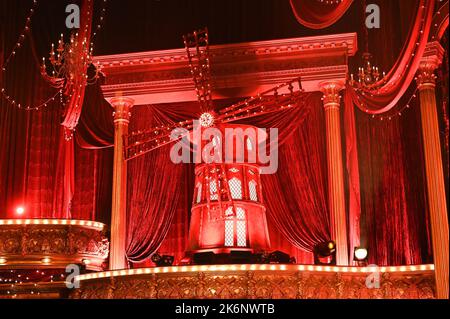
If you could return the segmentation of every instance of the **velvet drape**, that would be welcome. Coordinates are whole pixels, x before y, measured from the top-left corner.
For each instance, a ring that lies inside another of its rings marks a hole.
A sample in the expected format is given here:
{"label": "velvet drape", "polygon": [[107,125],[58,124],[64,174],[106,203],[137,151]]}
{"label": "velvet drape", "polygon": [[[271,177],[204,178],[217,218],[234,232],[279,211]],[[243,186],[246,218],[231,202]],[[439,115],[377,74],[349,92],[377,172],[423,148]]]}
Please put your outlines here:
{"label": "velvet drape", "polygon": [[[59,218],[94,219],[109,223],[111,188],[112,150],[83,151],[73,139],[65,142],[63,125],[64,114],[75,114],[75,111],[65,112],[57,99],[38,111],[26,111],[9,104],[5,99],[0,98],[0,143],[5,146],[0,149],[0,218]],[[8,94],[24,105],[36,105],[44,101],[56,92],[41,77],[39,67],[42,56],[47,56],[50,44],[58,38],[65,20],[65,3],[53,1],[40,1],[31,22],[30,29],[22,46],[8,66],[4,77],[0,74],[0,85],[6,87]],[[81,134],[89,129],[93,137],[84,146],[90,148],[100,146],[112,146],[113,140],[112,111],[101,107],[105,102],[97,87],[88,87],[85,97],[87,110],[83,114],[79,128]],[[24,27],[27,14],[32,5],[31,1],[2,1],[0,5],[0,65],[11,51]],[[22,205],[25,209],[24,215],[20,216],[15,213],[15,209]],[[102,126],[104,135],[99,132]],[[97,101],[92,97],[98,97]]]}
{"label": "velvet drape", "polygon": [[353,0],[347,0],[337,1],[337,3],[329,3],[325,1],[309,0],[289,0],[294,14],[298,22],[304,26],[313,29],[322,29],[330,26],[337,22],[347,11],[353,2]]}
{"label": "velvet drape", "polygon": [[[361,188],[363,192],[361,203],[363,213],[361,223],[361,240],[363,245],[369,249],[369,262],[378,265],[393,265],[416,264],[431,262],[431,243],[429,229],[429,221],[426,194],[426,186],[420,128],[420,112],[407,112],[401,117],[396,117],[391,120],[375,121],[370,117],[357,110],[357,124]],[[418,104],[413,102],[412,107],[418,111]]]}

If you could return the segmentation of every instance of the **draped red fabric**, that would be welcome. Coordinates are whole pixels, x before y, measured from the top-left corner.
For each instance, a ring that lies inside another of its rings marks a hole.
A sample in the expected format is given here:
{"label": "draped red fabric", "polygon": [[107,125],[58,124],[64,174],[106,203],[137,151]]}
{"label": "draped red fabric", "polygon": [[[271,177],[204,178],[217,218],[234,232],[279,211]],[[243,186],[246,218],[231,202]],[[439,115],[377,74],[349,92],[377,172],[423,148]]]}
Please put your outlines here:
{"label": "draped red fabric", "polygon": [[313,29],[324,29],[336,23],[346,12],[353,2],[353,0],[347,0],[337,1],[337,3],[329,3],[325,1],[320,2],[316,0],[290,0],[291,7],[298,22],[304,26]]}
{"label": "draped red fabric", "polygon": [[354,113],[355,107],[347,89],[344,94],[344,98],[343,109],[344,113],[343,126],[343,131],[345,135],[345,158],[348,186],[348,228],[350,251],[353,251],[355,247],[360,247],[360,235],[361,231],[360,227],[361,207],[360,197],[361,195],[359,170],[358,151],[356,126]]}
{"label": "draped red fabric", "polygon": [[101,85],[99,81],[93,85],[87,86],[83,108],[75,134],[76,141],[79,146],[85,149],[95,149],[112,148],[114,144],[114,126],[112,114],[113,110],[112,106],[105,100],[100,87]]}
{"label": "draped red fabric", "polygon": [[[49,103],[47,107],[38,112],[28,112],[20,109],[0,97],[0,142],[2,146],[0,150],[0,218],[13,218],[18,217],[15,213],[15,208],[22,205],[25,209],[24,217],[32,218],[47,217],[63,217],[63,198],[55,194],[61,194],[64,173],[57,164],[59,159],[63,154],[61,140],[62,132],[60,111],[55,103]],[[37,61],[39,61],[37,43],[34,38],[40,39],[49,37],[50,28],[37,34],[28,34],[26,40],[8,65],[6,71],[0,77],[0,86],[5,88],[9,95],[19,103],[23,105],[35,105],[41,103],[55,94],[54,90],[50,89],[40,76]],[[16,2],[1,1],[0,36],[0,64],[2,64],[11,52],[25,24],[27,10],[17,6]],[[10,15],[2,14],[8,12]]]}
{"label": "draped red fabric", "polygon": [[423,153],[420,132],[420,112],[413,112],[419,108],[413,103],[411,112],[407,112],[401,117],[396,117],[391,120],[374,120],[369,116],[359,111],[356,113],[358,139],[361,188],[361,202],[363,214],[361,216],[361,243],[369,250],[369,262],[379,265],[394,265],[426,263],[431,261],[431,251],[429,233],[428,207],[427,205],[424,167],[422,155]]}
{"label": "draped red fabric", "polygon": [[261,179],[269,220],[293,245],[306,251],[312,251],[313,247],[318,243],[330,240],[329,215],[327,204],[326,157],[324,119],[322,102],[317,94],[310,102],[309,113],[304,120],[298,124],[294,132],[279,149],[279,168],[276,174],[270,175],[263,175]]}
{"label": "draped red fabric", "polygon": [[352,94],[353,102],[364,112],[371,114],[379,114],[387,112],[395,107],[410,85],[415,76],[427,44],[434,12],[435,0],[420,0],[418,3],[417,12],[415,19],[403,48],[396,62],[386,76],[386,79],[382,79],[374,85],[377,89],[369,88],[360,88],[356,89],[349,85],[350,94]]}
{"label": "draped red fabric", "polygon": [[[127,208],[128,229],[127,234],[127,259],[133,263],[143,262],[159,249],[164,239],[168,237],[168,242],[176,237],[183,238],[178,232],[175,236],[168,236],[168,232],[171,227],[177,210],[182,213],[186,214],[188,210],[186,195],[182,196],[182,192],[186,192],[189,187],[183,187],[183,177],[185,166],[172,163],[170,156],[171,144],[149,153],[128,163]],[[159,108],[155,106],[138,106],[134,108],[129,130],[134,131],[154,126],[172,124],[192,114],[198,107],[195,103],[191,104],[183,104],[165,105]],[[184,248],[178,247],[173,253],[180,255]]]}
{"label": "draped red fabric", "polygon": [[[95,151],[88,156],[84,153],[79,159],[80,149],[72,140],[65,142],[63,127],[61,123],[63,114],[60,103],[56,100],[38,111],[25,111],[11,105],[4,99],[0,97],[0,143],[5,146],[0,149],[0,218],[56,218],[95,219],[109,223],[111,188],[112,154],[110,150],[103,152]],[[0,86],[5,86],[8,93],[23,105],[37,105],[54,95],[55,91],[41,77],[39,67],[41,57],[48,54],[50,43],[59,37],[64,19],[59,20],[61,13],[65,13],[65,3],[49,1],[40,3],[33,17],[31,27],[21,48],[8,66],[6,73],[0,72]],[[1,1],[0,6],[0,65],[12,49],[24,27],[26,17],[33,1],[24,2],[18,5],[16,1]],[[25,214],[21,217],[14,213],[17,206],[25,207]],[[95,122],[96,118],[85,113],[85,117]],[[111,114],[108,120],[112,127]],[[96,109],[91,107],[98,112],[99,104]]]}
{"label": "draped red fabric", "polygon": [[[329,218],[326,196],[326,165],[322,102],[320,94],[306,95],[306,101],[301,101],[297,107],[279,112],[262,115],[250,120],[240,121],[267,128],[274,127],[280,128],[279,170],[275,175],[262,175],[262,184],[269,223],[269,231],[273,250],[279,250],[289,253],[302,263],[312,263],[311,250],[315,244],[330,239]],[[145,261],[156,251],[176,256],[177,262],[183,257],[188,234],[188,226],[194,183],[193,164],[174,165],[169,158],[170,145],[129,162],[128,169],[128,242],[127,255],[129,260],[138,266],[149,265]],[[134,108],[130,129],[134,131],[154,125],[167,125],[192,117],[198,110],[198,103],[181,103],[156,106]],[[225,100],[218,104],[228,105]]]}

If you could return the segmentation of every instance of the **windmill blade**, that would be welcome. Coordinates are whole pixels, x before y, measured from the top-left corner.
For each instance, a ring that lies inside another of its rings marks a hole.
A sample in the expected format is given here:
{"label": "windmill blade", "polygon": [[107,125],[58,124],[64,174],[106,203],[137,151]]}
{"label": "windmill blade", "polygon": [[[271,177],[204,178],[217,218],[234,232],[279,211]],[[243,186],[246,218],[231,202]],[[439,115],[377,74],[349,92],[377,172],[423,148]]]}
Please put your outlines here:
{"label": "windmill blade", "polygon": [[274,112],[288,108],[294,108],[300,98],[305,99],[305,93],[302,87],[301,78],[297,78],[279,85],[266,91],[260,93],[255,97],[251,97],[243,101],[221,110],[219,112],[218,120],[222,122],[229,122],[249,118],[263,114]]}
{"label": "windmill blade", "polygon": [[[171,134],[174,129],[185,129],[191,131],[193,127],[193,120],[186,120],[188,121],[179,122],[171,125],[156,127],[143,131],[134,132],[126,137],[125,160],[128,161],[138,157],[163,146],[170,144],[176,140],[171,139]],[[184,137],[186,135],[181,135],[178,140]]]}
{"label": "windmill blade", "polygon": [[211,70],[210,66],[208,30],[205,28],[183,36],[185,46],[197,96],[200,104],[200,108],[202,112],[207,112],[213,110],[212,103]]}

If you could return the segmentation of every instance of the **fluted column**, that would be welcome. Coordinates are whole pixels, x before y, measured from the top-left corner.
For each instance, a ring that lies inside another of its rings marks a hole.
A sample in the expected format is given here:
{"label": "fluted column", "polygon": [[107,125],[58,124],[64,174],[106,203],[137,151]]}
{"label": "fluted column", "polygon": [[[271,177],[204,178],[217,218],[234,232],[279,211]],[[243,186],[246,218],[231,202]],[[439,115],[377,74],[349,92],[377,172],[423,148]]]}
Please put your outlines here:
{"label": "fluted column", "polygon": [[426,51],[420,64],[417,76],[417,80],[420,97],[420,107],[425,158],[426,174],[429,207],[431,226],[431,232],[435,270],[437,298],[449,299],[449,237],[448,220],[445,187],[439,131],[439,127],[436,102],[435,89],[435,77],[434,72],[441,63],[443,55],[443,49],[438,42],[428,44]]}
{"label": "fluted column", "polygon": [[340,102],[341,98],[339,92],[343,88],[343,84],[337,81],[331,82],[324,82],[320,84],[321,90],[323,93],[323,101],[325,110],[326,132],[327,156],[328,180],[329,207],[331,218],[330,222],[331,226],[331,235],[336,244],[336,259],[337,265],[348,265],[349,260],[347,236],[347,227],[345,205],[344,178],[343,170],[341,137],[340,118]]}
{"label": "fluted column", "polygon": [[126,257],[126,232],[127,228],[126,209],[126,192],[127,170],[124,156],[125,146],[125,141],[124,137],[128,134],[128,127],[131,114],[131,109],[134,103],[132,99],[121,97],[117,97],[110,101],[114,109],[114,126],[115,124],[114,149],[113,184],[112,197],[111,228],[110,253],[110,261],[109,265],[110,269],[123,269],[127,268]]}

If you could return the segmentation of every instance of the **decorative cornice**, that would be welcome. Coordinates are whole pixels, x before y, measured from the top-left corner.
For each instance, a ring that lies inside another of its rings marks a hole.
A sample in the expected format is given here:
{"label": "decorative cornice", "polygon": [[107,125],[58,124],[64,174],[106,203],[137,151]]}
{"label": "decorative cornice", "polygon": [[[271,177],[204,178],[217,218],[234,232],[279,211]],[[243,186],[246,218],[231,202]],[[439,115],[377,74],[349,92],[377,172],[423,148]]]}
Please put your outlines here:
{"label": "decorative cornice", "polygon": [[[302,52],[314,52],[318,50],[344,50],[347,56],[354,56],[357,50],[357,37],[356,33],[341,34],[306,37],[273,40],[224,45],[214,45],[210,46],[210,52],[211,58],[224,57],[228,57],[234,59],[237,57],[246,57],[257,56],[262,57],[275,54],[295,53]],[[186,49],[178,49],[140,52],[114,55],[98,56],[93,59],[95,63],[100,62],[101,67],[106,68],[106,73],[109,68],[118,67],[142,65],[149,65],[182,62],[187,63]]]}
{"label": "decorative cornice", "polygon": [[[212,63],[213,85],[214,89],[213,99],[222,99],[249,96],[301,75],[304,91],[317,91],[319,82],[324,80],[345,79],[347,74],[347,57],[354,55],[357,49],[357,39],[355,33],[256,42],[237,44],[211,46],[210,51]],[[136,105],[175,102],[197,101],[186,55],[185,49],[170,50],[135,53],[96,57],[94,61],[99,62],[106,77],[106,83],[102,88],[107,99],[111,99],[117,95],[132,97]]]}

